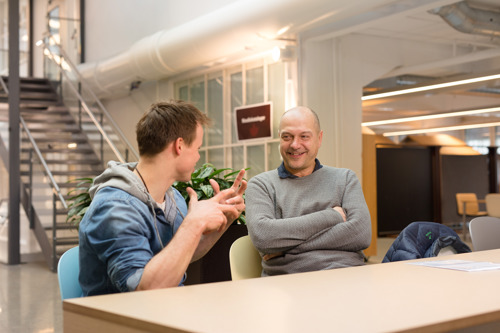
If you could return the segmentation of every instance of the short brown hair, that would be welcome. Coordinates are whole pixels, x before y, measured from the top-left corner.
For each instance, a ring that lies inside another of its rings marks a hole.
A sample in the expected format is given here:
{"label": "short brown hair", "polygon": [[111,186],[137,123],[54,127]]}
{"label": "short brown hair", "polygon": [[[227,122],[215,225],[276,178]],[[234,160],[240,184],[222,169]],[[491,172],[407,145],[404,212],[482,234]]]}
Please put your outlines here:
{"label": "short brown hair", "polygon": [[182,101],[171,101],[169,102],[160,102],[152,104],[139,121],[136,126],[136,133],[139,152],[140,156],[153,156],[164,150],[166,146],[180,137],[184,139],[189,147],[195,138],[196,128],[199,123],[202,126],[210,124],[210,119],[192,104]]}

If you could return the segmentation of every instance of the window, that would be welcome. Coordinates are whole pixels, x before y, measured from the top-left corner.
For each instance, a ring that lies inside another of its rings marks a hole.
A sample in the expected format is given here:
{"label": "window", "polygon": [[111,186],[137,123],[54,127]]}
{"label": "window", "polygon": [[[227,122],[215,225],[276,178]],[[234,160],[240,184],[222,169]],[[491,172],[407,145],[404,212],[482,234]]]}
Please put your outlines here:
{"label": "window", "polygon": [[491,134],[489,126],[484,128],[480,128],[466,129],[465,132],[465,140],[466,144],[470,146],[480,153],[484,155],[488,154],[488,147],[491,145],[490,132]]}
{"label": "window", "polygon": [[[273,62],[269,59],[264,58],[257,61],[226,68],[196,76],[185,78],[174,83],[176,98],[194,103],[197,107],[208,115],[212,120],[212,126],[205,130],[204,144],[200,151],[201,156],[198,166],[208,162],[214,164],[217,168],[226,167],[237,169],[249,167],[247,174],[247,179],[258,174],[278,167],[281,162],[279,151],[278,127],[280,118],[285,109],[285,105],[295,105],[295,99],[294,89],[287,89],[291,86],[296,86],[296,77],[289,73],[295,73],[296,62]],[[234,109],[239,106],[256,104],[272,101],[273,109],[272,130],[273,138],[251,140],[239,142],[237,138]],[[287,103],[287,98],[293,100]]]}

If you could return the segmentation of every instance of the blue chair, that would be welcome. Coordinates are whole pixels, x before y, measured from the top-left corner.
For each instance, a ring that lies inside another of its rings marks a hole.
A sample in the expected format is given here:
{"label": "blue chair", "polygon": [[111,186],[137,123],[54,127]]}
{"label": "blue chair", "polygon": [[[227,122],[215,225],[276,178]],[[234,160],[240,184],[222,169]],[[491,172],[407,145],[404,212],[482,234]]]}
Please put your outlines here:
{"label": "blue chair", "polygon": [[82,291],[78,280],[79,272],[79,247],[77,246],[65,251],[59,260],[57,269],[58,279],[62,301],[63,300],[70,298],[82,297]]}

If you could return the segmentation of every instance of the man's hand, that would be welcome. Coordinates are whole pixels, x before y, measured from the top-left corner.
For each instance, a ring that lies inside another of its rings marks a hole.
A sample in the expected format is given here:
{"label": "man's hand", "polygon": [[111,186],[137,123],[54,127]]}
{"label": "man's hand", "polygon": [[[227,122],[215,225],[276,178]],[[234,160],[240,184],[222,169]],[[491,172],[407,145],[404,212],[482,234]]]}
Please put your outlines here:
{"label": "man's hand", "polygon": [[346,215],[342,207],[338,206],[334,206],[336,207],[333,207],[333,209],[340,213],[343,218],[344,223],[346,220]]}
{"label": "man's hand", "polygon": [[[238,174],[231,188],[234,194],[227,199],[226,199],[218,203],[235,206],[236,210],[236,213],[230,212],[226,213],[226,217],[229,223],[231,223],[239,217],[241,213],[245,210],[245,205],[243,195],[245,191],[247,186],[247,182],[243,179],[245,172],[243,168]],[[210,183],[216,195],[220,192],[220,188],[218,183],[214,180],[210,178]]]}
{"label": "man's hand", "polygon": [[263,258],[264,261],[267,261],[273,258],[281,256],[285,253],[282,252],[277,252],[279,253],[268,254],[264,255]]}
{"label": "man's hand", "polygon": [[211,198],[206,200],[198,201],[196,192],[191,188],[186,188],[190,198],[188,213],[189,218],[199,223],[203,223],[202,228],[204,234],[222,230],[226,227],[228,220],[226,216],[233,216],[238,214],[238,209],[231,203],[227,204],[226,202],[235,196],[233,187],[219,192]]}

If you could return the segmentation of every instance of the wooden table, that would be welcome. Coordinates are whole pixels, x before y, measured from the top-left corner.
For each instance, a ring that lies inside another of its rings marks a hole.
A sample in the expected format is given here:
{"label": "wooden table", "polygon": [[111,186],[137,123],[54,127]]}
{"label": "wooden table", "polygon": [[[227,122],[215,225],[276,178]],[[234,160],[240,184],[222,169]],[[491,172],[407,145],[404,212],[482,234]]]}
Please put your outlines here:
{"label": "wooden table", "polygon": [[[500,331],[500,270],[477,272],[468,272],[412,265],[405,261],[300,274],[198,285],[150,291],[72,299],[64,301],[64,332],[215,332],[219,333],[258,332],[288,333],[301,332],[443,332],[464,329],[459,332]],[[500,249],[420,260],[457,259],[500,263]]]}

